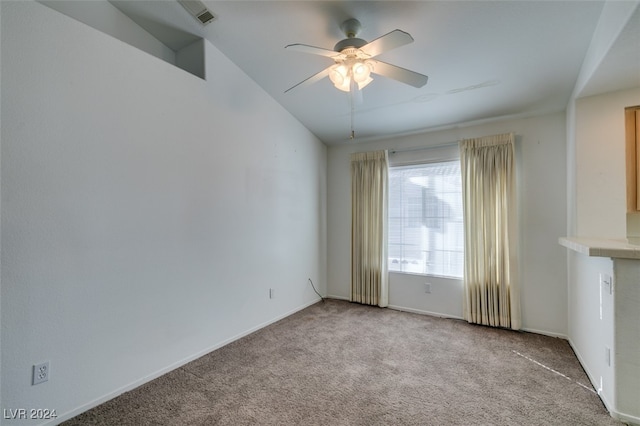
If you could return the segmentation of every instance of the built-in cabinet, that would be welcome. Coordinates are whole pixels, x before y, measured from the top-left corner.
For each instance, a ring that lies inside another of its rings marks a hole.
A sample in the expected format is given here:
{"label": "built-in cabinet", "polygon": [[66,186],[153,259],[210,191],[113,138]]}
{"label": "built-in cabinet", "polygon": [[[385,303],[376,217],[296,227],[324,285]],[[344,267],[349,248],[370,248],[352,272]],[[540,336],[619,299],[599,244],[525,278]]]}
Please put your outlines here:
{"label": "built-in cabinet", "polygon": [[625,108],[625,151],[626,173],[627,221],[627,240],[633,244],[640,244],[640,106],[634,106]]}

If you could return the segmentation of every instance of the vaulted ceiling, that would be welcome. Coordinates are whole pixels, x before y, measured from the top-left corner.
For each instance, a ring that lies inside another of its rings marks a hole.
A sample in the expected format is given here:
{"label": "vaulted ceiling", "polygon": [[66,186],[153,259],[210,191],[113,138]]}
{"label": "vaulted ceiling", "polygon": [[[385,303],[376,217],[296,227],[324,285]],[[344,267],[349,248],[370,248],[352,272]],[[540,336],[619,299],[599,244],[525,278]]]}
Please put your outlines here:
{"label": "vaulted ceiling", "polygon": [[[212,43],[311,131],[327,144],[351,143],[395,135],[419,132],[505,117],[522,117],[564,110],[572,94],[605,5],[599,1],[203,1],[217,18],[206,26],[201,25],[176,1],[113,1],[112,4],[175,51],[195,37],[203,37]],[[397,28],[410,33],[414,42],[383,53],[377,59],[430,76],[427,85],[417,88],[374,74],[374,81],[362,90],[362,101],[353,107],[348,94],[337,90],[327,78],[285,93],[287,89],[332,64],[331,58],[284,49],[287,44],[300,43],[330,49],[345,36],[339,26],[349,18],[357,18],[363,26],[357,37],[370,41]],[[607,58],[584,84],[584,93],[589,94],[640,86],[640,7],[635,12],[608,51]],[[352,126],[356,137],[350,142]]]}

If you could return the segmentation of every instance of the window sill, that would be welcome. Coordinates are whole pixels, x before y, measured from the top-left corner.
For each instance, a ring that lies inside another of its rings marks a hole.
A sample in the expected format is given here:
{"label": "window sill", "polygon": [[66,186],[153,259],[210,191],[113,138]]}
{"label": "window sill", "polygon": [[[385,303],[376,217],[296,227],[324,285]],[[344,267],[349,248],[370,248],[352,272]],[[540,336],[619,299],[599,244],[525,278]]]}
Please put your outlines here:
{"label": "window sill", "polygon": [[397,271],[391,271],[390,269],[389,273],[392,274],[407,275],[416,276],[427,277],[431,278],[431,277],[435,278],[452,280],[461,281],[463,280],[463,277],[448,276],[446,275],[427,274],[411,272]]}

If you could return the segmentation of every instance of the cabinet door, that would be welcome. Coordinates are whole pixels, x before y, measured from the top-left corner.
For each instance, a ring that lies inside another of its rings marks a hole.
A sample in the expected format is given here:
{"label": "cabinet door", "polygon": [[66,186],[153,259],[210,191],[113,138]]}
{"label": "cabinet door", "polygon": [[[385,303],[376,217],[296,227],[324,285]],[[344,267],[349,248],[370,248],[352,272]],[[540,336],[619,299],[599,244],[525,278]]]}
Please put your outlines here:
{"label": "cabinet door", "polygon": [[636,176],[636,211],[640,210],[640,108],[635,108],[634,112],[631,117],[632,125],[627,127],[634,127],[630,132],[635,146],[636,160],[635,166]]}
{"label": "cabinet door", "polygon": [[625,108],[626,149],[626,158],[627,208],[627,212],[636,212],[640,211],[640,106]]}

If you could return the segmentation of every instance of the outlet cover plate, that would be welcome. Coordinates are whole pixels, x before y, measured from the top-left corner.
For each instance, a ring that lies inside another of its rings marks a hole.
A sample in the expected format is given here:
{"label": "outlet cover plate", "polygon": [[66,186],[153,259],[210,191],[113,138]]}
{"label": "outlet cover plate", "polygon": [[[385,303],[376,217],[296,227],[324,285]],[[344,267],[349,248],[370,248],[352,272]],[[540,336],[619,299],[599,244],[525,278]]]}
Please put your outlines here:
{"label": "outlet cover plate", "polygon": [[49,380],[50,370],[49,361],[39,364],[33,366],[33,376],[32,385],[36,385],[45,382]]}

